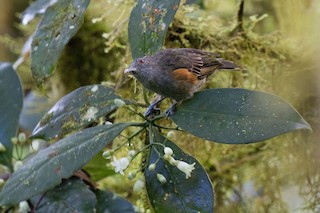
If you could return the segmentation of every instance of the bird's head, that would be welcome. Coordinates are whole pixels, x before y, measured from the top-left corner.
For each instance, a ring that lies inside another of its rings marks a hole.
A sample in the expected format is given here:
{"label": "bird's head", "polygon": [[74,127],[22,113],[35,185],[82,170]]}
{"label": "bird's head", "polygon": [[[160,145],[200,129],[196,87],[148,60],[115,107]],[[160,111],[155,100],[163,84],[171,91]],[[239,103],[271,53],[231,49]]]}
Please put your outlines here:
{"label": "bird's head", "polygon": [[148,74],[149,70],[151,66],[149,65],[153,64],[152,57],[153,56],[144,56],[146,57],[139,58],[134,60],[130,66],[126,69],[124,71],[125,74],[129,74],[134,76],[135,77],[139,80],[142,77]]}

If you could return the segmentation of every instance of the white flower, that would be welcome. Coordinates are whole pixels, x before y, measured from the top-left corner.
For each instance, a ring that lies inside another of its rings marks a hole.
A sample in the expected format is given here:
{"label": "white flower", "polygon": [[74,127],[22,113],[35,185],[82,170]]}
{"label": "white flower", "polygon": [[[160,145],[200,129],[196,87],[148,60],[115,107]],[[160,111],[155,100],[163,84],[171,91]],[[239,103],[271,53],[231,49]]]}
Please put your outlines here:
{"label": "white flower", "polygon": [[0,144],[0,152],[5,152],[6,150],[5,146],[1,143]]}
{"label": "white flower", "polygon": [[156,175],[158,180],[161,184],[163,184],[167,182],[167,179],[161,174],[157,173]]}
{"label": "white flower", "polygon": [[171,156],[170,157],[168,160],[169,163],[173,166],[177,166],[178,161],[176,160]]}
{"label": "white flower", "polygon": [[195,169],[194,164],[195,166],[195,163],[191,164],[189,164],[183,161],[177,160],[177,165],[176,165],[178,169],[186,174],[186,178],[187,180],[190,176],[191,178],[191,172]]}
{"label": "white flower", "polygon": [[169,147],[165,147],[164,150],[165,155],[167,155],[171,156],[173,154],[173,150]]}
{"label": "white flower", "polygon": [[149,171],[154,171],[156,167],[156,165],[157,164],[153,163],[149,165],[148,168]]}
{"label": "white flower", "polygon": [[126,157],[118,159],[114,156],[113,158],[113,162],[111,162],[111,166],[112,164],[115,168],[115,172],[124,175],[124,172],[123,171],[129,166],[130,160]]}
{"label": "white flower", "polygon": [[133,192],[136,194],[142,191],[145,186],[145,184],[143,180],[142,179],[138,179],[135,183],[133,187]]}
{"label": "white flower", "polygon": [[27,213],[31,210],[27,202],[28,201],[21,201],[19,204],[19,212],[22,213]]}
{"label": "white flower", "polygon": [[125,106],[126,104],[123,100],[119,99],[114,99],[114,103],[116,106],[120,108],[121,107]]}

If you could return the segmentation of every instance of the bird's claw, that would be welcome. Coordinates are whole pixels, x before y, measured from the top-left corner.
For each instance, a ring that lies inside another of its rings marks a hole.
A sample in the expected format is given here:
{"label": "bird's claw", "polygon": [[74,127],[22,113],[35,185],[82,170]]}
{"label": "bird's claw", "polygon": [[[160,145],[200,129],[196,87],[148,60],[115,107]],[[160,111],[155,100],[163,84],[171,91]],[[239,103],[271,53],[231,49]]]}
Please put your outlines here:
{"label": "bird's claw", "polygon": [[172,104],[165,112],[166,117],[168,117],[174,115],[176,112],[176,103],[174,104]]}
{"label": "bird's claw", "polygon": [[158,108],[153,104],[151,104],[147,109],[145,113],[144,114],[145,117],[150,117],[152,114],[152,116],[159,115],[160,113],[160,109]]}

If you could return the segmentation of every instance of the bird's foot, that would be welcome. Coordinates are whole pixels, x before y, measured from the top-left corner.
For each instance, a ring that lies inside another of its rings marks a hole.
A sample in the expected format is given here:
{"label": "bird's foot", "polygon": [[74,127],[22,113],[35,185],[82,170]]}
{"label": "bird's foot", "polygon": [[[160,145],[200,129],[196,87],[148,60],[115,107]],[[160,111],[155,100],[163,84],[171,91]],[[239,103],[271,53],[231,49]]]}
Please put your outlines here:
{"label": "bird's foot", "polygon": [[171,105],[165,112],[166,117],[167,117],[174,115],[176,113],[176,109],[177,103],[175,103]]}
{"label": "bird's foot", "polygon": [[160,109],[155,106],[158,104],[151,104],[147,109],[145,113],[144,114],[145,117],[153,117],[160,114]]}

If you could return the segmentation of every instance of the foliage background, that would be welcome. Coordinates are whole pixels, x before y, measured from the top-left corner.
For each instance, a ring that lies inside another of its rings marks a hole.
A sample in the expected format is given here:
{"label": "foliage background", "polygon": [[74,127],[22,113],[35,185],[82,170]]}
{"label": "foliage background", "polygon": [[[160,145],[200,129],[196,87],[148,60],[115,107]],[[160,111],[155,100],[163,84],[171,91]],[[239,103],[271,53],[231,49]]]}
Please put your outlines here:
{"label": "foliage background", "polygon": [[[241,35],[235,25],[238,1],[233,0],[204,0],[198,1],[200,6],[188,5],[180,7],[166,37],[165,47],[191,47],[218,51],[226,58],[233,60],[245,67],[246,71],[243,75],[222,72],[215,76],[207,87],[241,87],[275,93],[289,101],[313,127],[314,133],[296,132],[278,137],[263,143],[240,146],[203,142],[191,135],[175,134],[173,141],[195,156],[206,168],[214,185],[216,199],[215,204],[216,212],[303,212],[320,212],[320,206],[319,139],[319,72],[320,30],[317,23],[320,17],[320,3],[316,0],[291,0],[275,1],[259,0],[245,1],[244,26],[246,36]],[[55,74],[45,86],[52,103],[67,93],[83,85],[102,82],[115,87],[118,93],[127,98],[143,99],[141,93],[142,87],[134,81],[123,76],[123,70],[132,62],[127,37],[127,28],[128,18],[134,2],[126,0],[110,1],[97,0],[89,5],[84,25],[68,45],[60,59]],[[0,61],[13,61],[17,58],[23,43],[36,25],[36,20],[27,26],[21,26],[16,12],[21,12],[27,4],[23,5],[20,1],[9,1],[1,0],[0,42]],[[124,178],[118,176],[101,181],[101,186],[110,187],[135,203],[144,202],[132,194],[127,187],[133,184]],[[18,68],[26,92],[35,89],[30,74],[28,61]],[[119,121],[128,119],[128,115],[119,110],[114,117]],[[268,17],[256,23],[263,14],[268,14]]]}

